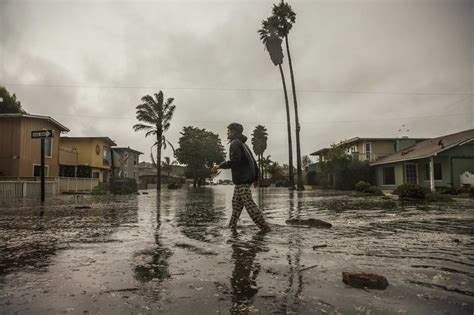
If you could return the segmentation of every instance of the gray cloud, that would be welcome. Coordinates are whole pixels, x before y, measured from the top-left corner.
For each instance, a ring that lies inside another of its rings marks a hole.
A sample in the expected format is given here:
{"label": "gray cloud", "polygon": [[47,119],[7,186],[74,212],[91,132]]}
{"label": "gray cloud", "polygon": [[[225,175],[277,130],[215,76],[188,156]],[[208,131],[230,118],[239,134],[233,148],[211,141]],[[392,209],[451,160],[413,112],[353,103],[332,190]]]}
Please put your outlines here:
{"label": "gray cloud", "polygon": [[[0,78],[12,92],[16,93],[29,111],[53,116],[68,126],[72,136],[109,136],[123,146],[129,145],[144,152],[147,160],[152,140],[132,131],[136,107],[142,96],[162,89],[166,97],[174,97],[177,109],[168,137],[176,144],[183,125],[194,125],[218,132],[225,144],[225,126],[232,121],[244,122],[248,136],[258,123],[267,126],[269,133],[268,153],[281,162],[287,162],[286,116],[278,68],[273,66],[256,33],[261,21],[270,14],[272,2],[204,1],[155,2],[151,1],[2,1],[0,5],[2,20],[2,50],[4,73]],[[437,1],[291,1],[297,15],[297,22],[289,36],[296,77],[302,125],[302,151],[306,154],[337,141],[355,136],[401,136],[400,127],[405,123],[410,129],[408,135],[426,137],[473,127],[473,60],[473,0]],[[288,87],[290,76],[285,63]],[[51,87],[36,87],[31,84],[46,85]],[[25,84],[20,86],[7,83]]]}

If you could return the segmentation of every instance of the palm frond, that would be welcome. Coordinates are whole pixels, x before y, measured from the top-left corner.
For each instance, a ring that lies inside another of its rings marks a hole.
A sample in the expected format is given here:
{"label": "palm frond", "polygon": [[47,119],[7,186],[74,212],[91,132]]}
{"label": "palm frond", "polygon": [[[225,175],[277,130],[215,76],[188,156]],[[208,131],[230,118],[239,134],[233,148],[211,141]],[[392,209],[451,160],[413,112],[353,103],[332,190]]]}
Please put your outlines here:
{"label": "palm frond", "polygon": [[148,130],[152,129],[152,126],[147,125],[143,124],[136,124],[132,127],[134,130],[135,131]]}

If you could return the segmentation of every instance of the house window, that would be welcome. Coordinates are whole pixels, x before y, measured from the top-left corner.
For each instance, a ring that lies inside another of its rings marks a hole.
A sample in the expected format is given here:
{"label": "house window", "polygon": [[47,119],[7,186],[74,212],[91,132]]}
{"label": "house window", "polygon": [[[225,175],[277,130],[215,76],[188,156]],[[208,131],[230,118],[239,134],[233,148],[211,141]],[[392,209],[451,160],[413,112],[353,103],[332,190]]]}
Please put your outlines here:
{"label": "house window", "polygon": [[371,158],[371,143],[365,143],[365,156],[366,160],[370,160]]}
{"label": "house window", "polygon": [[99,178],[100,176],[100,172],[94,171],[92,173],[92,178]]}
{"label": "house window", "polygon": [[[441,163],[434,163],[434,180],[439,181],[437,180],[442,180],[442,168]],[[425,167],[425,176],[426,180],[430,181],[430,168],[429,164],[426,164]]]}
{"label": "house window", "polygon": [[[33,167],[33,176],[36,177],[40,177],[41,175],[41,165],[34,164]],[[45,177],[48,177],[49,175],[49,166],[47,165],[45,165]]]}
{"label": "house window", "polygon": [[111,165],[111,149],[109,147],[103,146],[103,164],[106,165]]}
{"label": "house window", "polygon": [[416,164],[406,164],[405,167],[405,171],[406,183],[413,184],[417,184],[417,169]]}
{"label": "house window", "polygon": [[53,138],[46,138],[44,139],[45,153],[45,157],[47,157],[51,158],[52,156],[52,146]]}
{"label": "house window", "polygon": [[384,167],[383,170],[383,185],[395,185],[395,169],[392,165],[392,167]]}

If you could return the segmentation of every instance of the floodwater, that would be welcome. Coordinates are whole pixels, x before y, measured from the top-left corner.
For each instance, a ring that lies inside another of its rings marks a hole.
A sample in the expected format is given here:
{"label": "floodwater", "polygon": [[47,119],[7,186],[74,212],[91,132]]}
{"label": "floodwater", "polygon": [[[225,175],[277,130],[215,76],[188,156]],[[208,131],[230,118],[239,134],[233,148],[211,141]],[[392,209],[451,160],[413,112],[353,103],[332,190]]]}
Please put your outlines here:
{"label": "floodwater", "polygon": [[[253,190],[254,198],[263,210],[273,230],[266,234],[259,233],[244,209],[236,234],[226,228],[231,212],[232,186],[214,186],[199,189],[163,190],[159,197],[153,190],[146,195],[116,196],[61,196],[48,200],[42,209],[34,200],[0,201],[0,314],[55,314],[60,313],[83,314],[217,314],[221,313],[304,314],[394,314],[474,314],[474,200],[467,200],[439,205],[401,205],[397,201],[378,198],[359,198],[324,194],[318,191],[294,192],[276,188]],[[359,271],[384,275],[391,284],[384,291],[351,288],[342,282],[342,271]],[[317,218],[334,224],[331,230],[288,226],[284,222],[290,218]]]}

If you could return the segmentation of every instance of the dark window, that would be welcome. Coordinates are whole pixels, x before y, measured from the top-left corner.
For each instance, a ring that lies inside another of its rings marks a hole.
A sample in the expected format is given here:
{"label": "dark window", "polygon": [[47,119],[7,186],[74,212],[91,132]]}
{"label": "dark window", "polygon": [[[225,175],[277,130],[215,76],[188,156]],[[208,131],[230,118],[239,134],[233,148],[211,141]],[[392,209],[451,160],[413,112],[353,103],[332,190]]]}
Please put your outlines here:
{"label": "dark window", "polygon": [[[41,166],[39,165],[34,165],[33,176],[36,177],[40,177],[41,175]],[[47,165],[45,165],[45,177],[48,177],[49,173],[49,166]]]}
{"label": "dark window", "polygon": [[52,157],[52,145],[53,139],[51,138],[45,138],[44,144],[45,146],[45,156],[48,157]]}
{"label": "dark window", "polygon": [[405,167],[406,182],[410,184],[417,184],[417,168],[415,164],[406,164]]}
{"label": "dark window", "polygon": [[[434,180],[442,180],[442,168],[441,163],[434,163]],[[426,180],[430,180],[430,169],[429,164],[426,164],[425,169],[425,175]]]}
{"label": "dark window", "polygon": [[395,172],[394,167],[384,167],[383,170],[383,185],[395,185]]}

